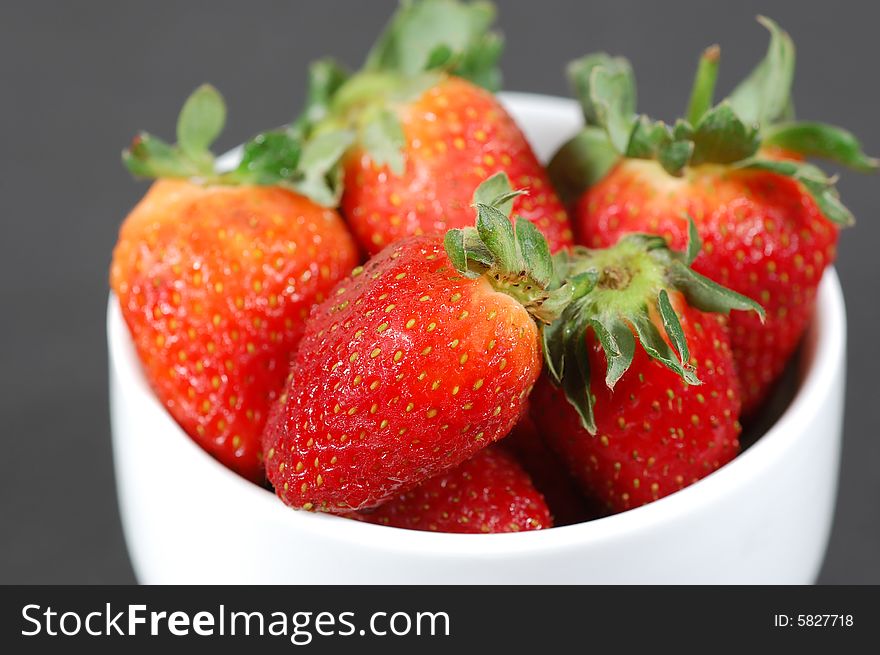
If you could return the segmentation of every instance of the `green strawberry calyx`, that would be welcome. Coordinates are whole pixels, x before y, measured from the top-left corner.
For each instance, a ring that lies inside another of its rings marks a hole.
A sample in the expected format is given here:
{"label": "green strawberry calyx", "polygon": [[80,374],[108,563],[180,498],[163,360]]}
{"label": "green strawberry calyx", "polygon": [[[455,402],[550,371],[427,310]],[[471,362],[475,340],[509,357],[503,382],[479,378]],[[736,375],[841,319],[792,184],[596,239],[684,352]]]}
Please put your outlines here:
{"label": "green strawberry calyx", "polygon": [[587,275],[594,283],[590,289],[566,305],[559,319],[543,329],[545,367],[552,382],[562,388],[568,400],[577,411],[584,428],[595,435],[596,427],[593,409],[596,396],[591,392],[588,334],[591,330],[604,352],[607,363],[605,383],[611,390],[629,368],[638,344],[653,359],[679,375],[687,384],[700,384],[695,365],[691,360],[687,340],[671,298],[680,293],[688,305],[702,311],[726,314],[735,309],[756,312],[763,321],[764,311],[758,303],[730,290],[695,272],[690,266],[699,252],[701,245],[693,220],[689,218],[689,246],[685,252],[672,251],[662,237],[643,234],[627,234],[613,247],[602,249],[575,248],[572,252],[557,256],[562,279]]}
{"label": "green strawberry calyx", "polygon": [[464,2],[460,0],[403,0],[370,52],[360,70],[351,75],[329,60],[317,61],[310,69],[310,91],[305,110],[297,125],[304,134],[326,134],[340,131],[353,134],[355,143],[366,152],[377,165],[387,165],[394,175],[402,174],[405,166],[403,151],[406,144],[403,129],[395,107],[417,98],[448,75],[461,77],[493,92],[500,86],[499,58],[503,47],[502,37],[491,29],[496,13],[493,3],[482,1]]}
{"label": "green strawberry calyx", "polygon": [[196,89],[184,103],[177,122],[177,143],[172,145],[148,133],[141,132],[123,152],[123,162],[134,176],[146,178],[177,178],[190,179],[206,184],[280,186],[304,195],[325,206],[334,206],[338,203],[341,179],[338,163],[342,155],[353,140],[353,134],[344,131],[306,136],[296,123],[289,127],[260,133],[243,145],[241,160],[233,170],[220,170],[210,148],[223,129],[226,119],[226,106],[223,97],[213,86],[205,84]]}
{"label": "green strawberry calyx", "polygon": [[503,43],[500,35],[490,29],[495,17],[494,5],[484,1],[464,2],[460,0],[402,0],[401,5],[368,55],[362,69],[353,75],[330,59],[319,60],[310,65],[305,107],[289,126],[259,134],[243,145],[243,156],[238,166],[230,171],[219,170],[210,148],[225,125],[226,107],[222,96],[210,85],[202,85],[186,100],[177,123],[177,144],[172,145],[148,133],[140,133],[123,153],[123,162],[136,177],[190,179],[207,184],[247,184],[281,186],[300,193],[325,206],[337,206],[342,192],[341,160],[354,144],[364,149],[378,165],[386,164],[398,176],[404,169],[403,149],[406,145],[402,125],[393,107],[412,99],[438,83],[446,75],[457,75],[493,91],[501,84],[498,63]]}
{"label": "green strawberry calyx", "polygon": [[427,71],[444,72],[468,79],[478,85],[494,91],[500,87],[500,72],[497,64],[503,47],[503,41],[499,34],[490,30],[496,16],[494,4],[486,1],[462,2],[458,0],[404,0],[369,53],[363,68],[364,73],[392,73],[405,77],[415,77]]}
{"label": "green strawberry calyx", "polygon": [[558,318],[566,306],[593,286],[592,274],[572,275],[562,281],[546,240],[535,225],[520,216],[510,219],[514,199],[525,191],[513,190],[506,173],[500,172],[484,181],[475,191],[473,201],[477,216],[475,227],[449,229],[445,236],[444,246],[452,264],[465,277],[474,279],[482,277],[495,289],[512,297],[524,307],[540,325],[550,324]]}
{"label": "green strawberry calyx", "polygon": [[864,154],[857,139],[845,129],[827,124],[795,120],[791,92],[795,63],[795,48],[790,36],[768,17],[757,18],[770,31],[770,43],[766,55],[723,101],[713,104],[720,54],[718,45],[706,49],[700,59],[685,117],[670,125],[636,113],[636,86],[633,72],[628,60],[603,53],[588,55],[569,64],[568,73],[585,118],[584,130],[561,148],[548,168],[563,197],[573,201],[589,186],[602,178],[621,157],[656,160],[670,175],[680,176],[686,167],[715,163],[736,168],[776,172],[800,181],[829,220],[842,226],[853,223],[852,213],[840,202],[834,180],[812,164],[769,156],[767,150],[778,149],[798,156],[824,158],[863,172],[877,171],[880,161]]}

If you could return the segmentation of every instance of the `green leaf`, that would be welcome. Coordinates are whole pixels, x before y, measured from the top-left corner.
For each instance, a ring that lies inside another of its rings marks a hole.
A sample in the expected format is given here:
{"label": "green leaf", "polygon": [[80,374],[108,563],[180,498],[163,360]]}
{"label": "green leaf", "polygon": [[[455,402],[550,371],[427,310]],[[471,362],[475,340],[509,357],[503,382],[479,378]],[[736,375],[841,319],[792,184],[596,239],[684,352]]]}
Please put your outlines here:
{"label": "green leaf", "polygon": [[620,154],[612,145],[605,130],[594,126],[587,126],[557,151],[550,162],[547,169],[553,184],[565,203],[574,203],[585,190],[602,179],[620,158]]}
{"label": "green leaf", "polygon": [[567,68],[567,76],[577,98],[580,102],[587,126],[602,126],[592,94],[592,74],[595,68],[603,68],[612,74],[621,76],[625,88],[622,97],[622,111],[626,114],[634,114],[636,107],[636,89],[635,78],[629,61],[622,57],[613,57],[605,53],[593,53],[570,62]]}
{"label": "green leaf", "polygon": [[694,145],[691,140],[690,130],[686,134],[682,129],[680,123],[675,126],[678,132],[685,135],[682,140],[678,140],[672,130],[661,121],[654,121],[646,116],[640,116],[636,122],[629,140],[625,156],[630,157],[648,159],[656,159],[670,175],[680,175],[682,170],[692,156]]}
{"label": "green leaf", "polygon": [[464,242],[465,254],[469,261],[476,265],[474,267],[479,274],[493,266],[494,262],[493,255],[482,241],[477,230],[473,227],[469,227],[464,230]]}
{"label": "green leaf", "polygon": [[473,195],[473,205],[484,204],[495,207],[509,217],[511,213],[514,199],[518,196],[526,192],[522,190],[513,190],[508,177],[504,171],[500,171],[485,180],[478,186]]}
{"label": "green leaf", "polygon": [[690,356],[687,341],[683,331],[677,314],[672,306],[666,289],[661,289],[657,302],[659,311],[663,324],[666,333],[679,355],[679,359],[683,368],[687,367]]}
{"label": "green leaf", "polygon": [[755,311],[763,321],[765,313],[761,305],[753,300],[718,284],[708,278],[697,273],[682,262],[677,261],[672,264],[670,275],[670,282],[683,293],[689,305],[705,312],[727,314],[732,310]]}
{"label": "green leaf", "polygon": [[635,350],[635,339],[631,330],[625,322],[613,316],[592,318],[590,324],[604,351],[607,363],[607,368],[605,380],[607,387],[613,390],[616,384],[631,365]]}
{"label": "green leaf", "polygon": [[301,152],[301,144],[286,129],[259,134],[244,144],[242,158],[235,172],[235,177],[239,182],[257,184],[275,184],[295,177],[299,164]]}
{"label": "green leaf", "polygon": [[795,48],[790,36],[773,21],[761,15],[757,20],[770,31],[770,42],[766,56],[734,90],[728,99],[732,108],[738,117],[746,124],[757,124],[764,127],[781,118],[788,110],[795,66]]}
{"label": "green leaf", "polygon": [[598,276],[595,270],[590,270],[570,277],[560,286],[552,286],[558,285],[556,264],[556,260],[554,257],[554,280],[550,283],[553,290],[541,306],[541,317],[545,318],[545,322],[552,322],[562,315],[566,309],[588,294],[595,286]]}
{"label": "green leaf", "polygon": [[584,324],[580,322],[575,325],[564,329],[565,345],[565,357],[569,364],[565,373],[562,378],[562,387],[569,402],[578,413],[582,425],[591,435],[597,432],[593,408],[593,397],[591,391],[591,374],[588,350]]}
{"label": "green leaf", "polygon": [[185,102],[178,118],[177,131],[179,144],[173,146],[147,133],[141,133],[123,153],[123,162],[133,175],[156,178],[200,178],[204,180],[216,180],[214,158],[209,148],[222,129],[225,121],[225,105],[222,97],[214,87],[206,84],[195,90]]}
{"label": "green leaf", "polygon": [[242,159],[236,170],[219,176],[218,181],[226,183],[286,186],[324,206],[337,206],[341,191],[341,180],[338,164],[342,156],[353,141],[354,135],[348,131],[327,132],[303,142],[292,130],[279,130],[258,135],[245,144]]}
{"label": "green leaf", "polygon": [[464,273],[468,271],[468,260],[464,246],[464,233],[462,229],[456,228],[448,230],[444,238],[444,248],[452,264],[457,271]]}
{"label": "green leaf", "polygon": [[565,366],[564,332],[566,327],[566,322],[561,319],[541,327],[543,352],[545,364],[545,368],[550,378],[557,386],[561,384],[563,378]]}
{"label": "green leaf", "polygon": [[354,134],[349,131],[336,131],[318,135],[304,143],[297,172],[300,178],[294,185],[297,190],[320,204],[331,207],[337,205],[341,194],[341,171],[338,166],[343,155],[354,140]]}
{"label": "green leaf", "polygon": [[763,134],[763,144],[777,146],[789,151],[795,152],[805,156],[813,156],[828,159],[862,172],[874,172],[880,165],[880,160],[865,155],[856,136],[843,128],[816,122],[788,122],[771,125]]}
{"label": "green leaf", "polygon": [[368,55],[363,70],[373,72],[388,72],[411,76],[430,69],[440,68],[467,78],[477,83],[496,83],[498,79],[497,60],[501,50],[501,39],[488,31],[495,19],[495,9],[491,3],[482,1],[465,3],[458,0],[415,0],[403,2]]}
{"label": "green leaf", "polygon": [[669,247],[667,242],[664,237],[655,234],[635,233],[626,233],[620,240],[621,242],[638,244],[640,248],[648,252],[659,250],[665,253],[669,251]]}
{"label": "green leaf", "polygon": [[695,223],[692,216],[686,214],[686,218],[688,222],[688,238],[687,249],[685,255],[685,264],[690,267],[699,254],[702,248],[702,241]]}
{"label": "green leaf", "polygon": [[504,213],[491,205],[477,204],[478,217],[476,226],[481,240],[492,254],[499,268],[503,271],[509,273],[517,273],[522,270],[524,264],[518,255],[513,225]]}
{"label": "green leaf", "polygon": [[682,119],[677,119],[673,127],[672,132],[673,139],[676,141],[685,141],[693,139],[694,129],[691,123]]}
{"label": "green leaf", "polygon": [[186,101],[179,115],[177,125],[177,139],[179,148],[188,157],[196,161],[200,161],[210,157],[209,148],[223,129],[226,117],[226,108],[224,100],[218,91],[212,85],[204,84],[195,90]]}
{"label": "green leaf", "polygon": [[147,133],[141,133],[134,139],[129,147],[123,151],[122,158],[124,164],[132,175],[145,178],[187,178],[201,174],[201,169],[187,158],[182,156],[178,149]]}
{"label": "green leaf", "polygon": [[741,167],[754,170],[764,170],[787,176],[801,183],[814,200],[826,218],[839,225],[844,226],[852,225],[855,221],[853,215],[841,202],[835,186],[835,180],[826,176],[818,167],[805,162],[753,159],[743,162]]}
{"label": "green leaf", "polygon": [[495,92],[501,88],[502,82],[502,75],[498,65],[504,46],[503,38],[498,33],[488,32],[481,38],[473,42],[458,58],[450,68],[450,72],[490,91]]}
{"label": "green leaf", "polygon": [[696,127],[693,137],[694,148],[690,164],[697,165],[703,163],[731,163],[745,159],[756,152],[760,144],[760,140],[757,129],[745,125],[737,116],[729,104],[725,101],[706,113]]}
{"label": "green leaf", "polygon": [[376,164],[380,166],[387,164],[394,174],[400,175],[404,172],[405,164],[403,152],[406,142],[402,126],[398,117],[391,109],[376,107],[365,119],[361,134],[361,141],[364,148]]}
{"label": "green leaf", "polygon": [[517,215],[515,226],[515,235],[520,255],[531,278],[543,287],[547,287],[553,275],[553,262],[546,239],[534,224]]}
{"label": "green leaf", "polygon": [[298,136],[307,136],[314,125],[328,116],[334,98],[337,92],[349,78],[349,74],[332,59],[321,59],[311,63],[309,67],[308,87],[304,109],[291,127],[292,132]]}
{"label": "green leaf", "polygon": [[657,155],[657,160],[666,171],[671,175],[677,176],[681,175],[682,169],[686,166],[693,156],[695,146],[693,141],[689,140],[672,141],[667,145],[661,148]]}
{"label": "green leaf", "polygon": [[315,177],[304,178],[278,184],[289,188],[301,195],[306,196],[318,204],[327,207],[333,207],[338,205],[340,182],[338,175],[330,175],[330,179],[326,179]]}
{"label": "green leaf", "polygon": [[651,159],[657,156],[661,149],[667,146],[672,140],[672,135],[667,125],[661,121],[654,121],[642,114],[636,121],[624,155],[631,158]]}
{"label": "green leaf", "polygon": [[425,68],[428,70],[437,68],[441,68],[448,64],[453,58],[454,54],[451,48],[445,44],[439,44],[429,55]]}
{"label": "green leaf", "polygon": [[632,109],[634,102],[631,85],[631,79],[622,71],[613,72],[603,66],[598,66],[592,69],[590,80],[590,95],[593,107],[595,111],[597,124],[605,129],[613,146],[621,153],[626,152],[635,124],[634,113]]}
{"label": "green leaf", "polygon": [[692,89],[687,112],[687,120],[692,124],[697,124],[713,104],[714,92],[718,71],[720,55],[720,49],[716,44],[706,49],[701,56]]}
{"label": "green leaf", "polygon": [[493,267],[494,257],[479,237],[476,229],[472,227],[466,228],[454,228],[448,231],[444,238],[444,246],[452,264],[459,272],[469,278],[477,278]]}
{"label": "green leaf", "polygon": [[646,315],[634,317],[633,324],[638,338],[643,348],[648,355],[682,377],[685,382],[692,385],[701,384],[693,370],[683,367],[678,357],[672,350],[663,338],[655,325]]}
{"label": "green leaf", "polygon": [[340,160],[342,156],[354,140],[354,134],[349,131],[336,131],[319,135],[307,141],[302,148],[302,153],[299,168],[307,177],[323,175],[330,171]]}

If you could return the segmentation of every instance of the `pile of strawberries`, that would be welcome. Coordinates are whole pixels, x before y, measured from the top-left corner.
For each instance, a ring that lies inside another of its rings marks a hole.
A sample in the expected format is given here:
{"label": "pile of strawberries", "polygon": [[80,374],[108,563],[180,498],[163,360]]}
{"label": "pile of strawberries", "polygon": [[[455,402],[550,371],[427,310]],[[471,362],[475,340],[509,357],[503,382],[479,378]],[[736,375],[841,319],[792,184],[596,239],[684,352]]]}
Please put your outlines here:
{"label": "pile of strawberries", "polygon": [[197,89],[181,109],[174,146],[146,133],[137,136],[123,157],[132,174],[157,180],[125,220],[114,253],[110,279],[146,374],[158,397],[187,434],[226,466],[258,484],[270,484],[283,502],[295,509],[328,512],[382,525],[450,532],[507,532],[576,522],[646,504],[695,482],[737,456],[741,428],[766,401],[808,324],[823,271],[834,259],[838,228],[853,221],[828,176],[804,159],[820,156],[865,172],[878,168],[845,129],[794,119],[790,95],[795,51],[788,35],[766,18],[771,43],[764,59],[722,102],[713,101],[719,51],[713,46],[701,58],[685,118],[671,126],[636,113],[634,76],[627,60],[598,53],[573,62],[568,70],[586,122],[545,169],[495,95],[501,46],[491,4],[453,0],[417,0],[402,4],[359,71],[351,73],[326,59],[311,66],[307,105],[293,124],[250,139],[235,169],[221,170],[209,149],[226,122],[224,101],[210,85]]}

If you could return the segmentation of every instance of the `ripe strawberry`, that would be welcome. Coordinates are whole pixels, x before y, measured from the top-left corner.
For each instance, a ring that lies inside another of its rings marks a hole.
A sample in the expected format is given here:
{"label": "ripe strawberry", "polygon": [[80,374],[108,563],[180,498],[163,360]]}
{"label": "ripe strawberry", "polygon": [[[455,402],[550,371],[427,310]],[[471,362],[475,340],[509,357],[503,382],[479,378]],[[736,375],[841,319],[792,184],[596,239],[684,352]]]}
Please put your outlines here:
{"label": "ripe strawberry", "polygon": [[409,234],[437,234],[472,224],[472,212],[469,206],[470,196],[483,179],[498,171],[505,171],[515,185],[530,189],[530,194],[519,196],[513,210],[535,224],[547,238],[552,252],[571,245],[573,238],[568,217],[545,172],[519,128],[491,93],[461,78],[444,76],[422,94],[394,108],[402,127],[405,141],[402,172],[397,174],[386,164],[378,165],[366,149],[358,148],[346,158],[342,210],[361,246],[371,254]]}
{"label": "ripe strawberry", "polygon": [[521,195],[515,201],[514,212],[535,224],[548,239],[552,253],[573,243],[570,221],[546,174],[518,126],[489,90],[497,86],[498,76],[494,66],[502,48],[496,35],[488,31],[495,11],[487,2],[464,4],[455,0],[419,0],[403,4],[370,54],[363,69],[343,83],[338,75],[327,74],[326,62],[318,66],[313,87],[324,89],[315,93],[321,110],[311,109],[319,118],[311,128],[318,132],[345,130],[356,134],[355,142],[344,158],[344,189],[341,208],[361,247],[371,255],[407,235],[443,235],[448,229],[473,226],[470,198],[484,178],[504,171],[515,186],[529,189],[529,195]]}
{"label": "ripe strawberry", "polygon": [[[222,126],[223,100],[209,87],[200,88],[185,105],[179,129],[180,147],[173,148],[146,134],[138,138],[126,156],[129,167],[138,174],[159,178],[123,223],[113,257],[110,281],[130,330],[146,376],[161,401],[186,432],[225,465],[255,482],[264,478],[259,439],[271,402],[279,395],[310,307],[357,263],[357,250],[339,215],[304,196],[282,186],[255,186],[230,173],[216,180],[208,145]],[[213,123],[213,135],[193,137]],[[197,175],[204,180],[173,179]],[[251,162],[257,144],[250,144]]]}
{"label": "ripe strawberry", "polygon": [[528,475],[512,456],[500,447],[496,446],[483,449],[454,469],[424,482],[410,491],[400,494],[374,510],[361,513],[356,518],[372,523],[407,529],[457,533],[491,533],[536,530],[553,527],[550,512],[541,494],[535,489]]}
{"label": "ripe strawberry", "polygon": [[559,153],[551,166],[555,180],[575,202],[574,214],[579,243],[595,247],[613,244],[626,232],[649,232],[664,235],[674,247],[684,247],[688,216],[693,217],[706,247],[694,265],[696,270],[741,293],[760,300],[768,312],[763,327],[753,315],[737,312],[731,317],[732,345],[742,389],[744,416],[752,413],[761,405],[797,345],[812,314],[816,291],[824,270],[835,258],[839,226],[852,222],[852,216],[839,201],[831,179],[802,159],[809,155],[827,157],[860,170],[875,170],[878,161],[865,157],[854,137],[844,130],[819,123],[794,122],[789,97],[795,56],[791,39],[770,20],[762,19],[772,34],[767,59],[720,104],[711,107],[719,51],[715,46],[704,53],[696,78],[687,121],[678,121],[672,129],[644,117],[634,118],[634,84],[628,62],[596,54],[574,63],[570,71],[585,109],[588,127]]}
{"label": "ripe strawberry", "polygon": [[513,455],[531,479],[532,483],[544,498],[552,516],[554,525],[567,525],[587,521],[602,515],[602,508],[596,507],[582,494],[575,481],[568,473],[565,463],[546,443],[530,415],[526,413],[516,424],[509,435],[501,442],[501,446]]}
{"label": "ripe strawberry", "polygon": [[548,374],[539,382],[531,401],[532,416],[588,494],[602,501],[611,511],[622,511],[665,496],[707,475],[737,455],[740,400],[724,318],[705,311],[726,312],[732,309],[760,309],[757,305],[693,272],[688,266],[699,249],[696,241],[686,257],[669,251],[661,238],[630,234],[608,250],[577,251],[574,266],[595,271],[596,288],[566,309],[562,319],[544,331]]}
{"label": "ripe strawberry", "polygon": [[433,476],[440,475],[507,434],[521,414],[523,405],[541,369],[539,331],[531,315],[550,320],[556,299],[566,299],[571,287],[562,287],[551,297],[548,289],[554,272],[546,242],[528,220],[517,218],[515,233],[507,214],[515,194],[498,190],[506,180],[499,174],[477,190],[478,228],[450,231],[445,242],[439,237],[409,237],[387,248],[337,286],[331,297],[313,310],[293,366],[283,404],[268,422],[263,440],[267,456],[267,474],[281,499],[291,507],[340,513],[373,507]]}

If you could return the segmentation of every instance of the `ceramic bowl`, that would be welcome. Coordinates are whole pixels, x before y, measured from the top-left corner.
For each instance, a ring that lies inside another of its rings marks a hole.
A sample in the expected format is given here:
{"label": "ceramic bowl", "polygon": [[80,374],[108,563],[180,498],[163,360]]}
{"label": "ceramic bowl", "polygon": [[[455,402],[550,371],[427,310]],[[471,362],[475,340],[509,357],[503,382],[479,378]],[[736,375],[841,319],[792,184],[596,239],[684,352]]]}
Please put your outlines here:
{"label": "ceramic bowl", "polygon": [[[402,530],[286,508],[272,493],[235,475],[204,452],[184,433],[157,400],[145,380],[115,297],[108,302],[108,332],[113,448],[120,508],[126,539],[137,578],[143,583],[675,583],[809,583],[815,581],[826,549],[835,501],[842,429],[845,347],[845,310],[837,275],[828,269],[818,292],[818,310],[800,351],[796,390],[785,411],[751,447],[718,471],[683,490],[641,508],[586,523],[527,533],[483,535],[442,534]],[[578,105],[567,99],[508,92],[501,99],[521,125],[539,156],[545,159],[582,124]]]}

